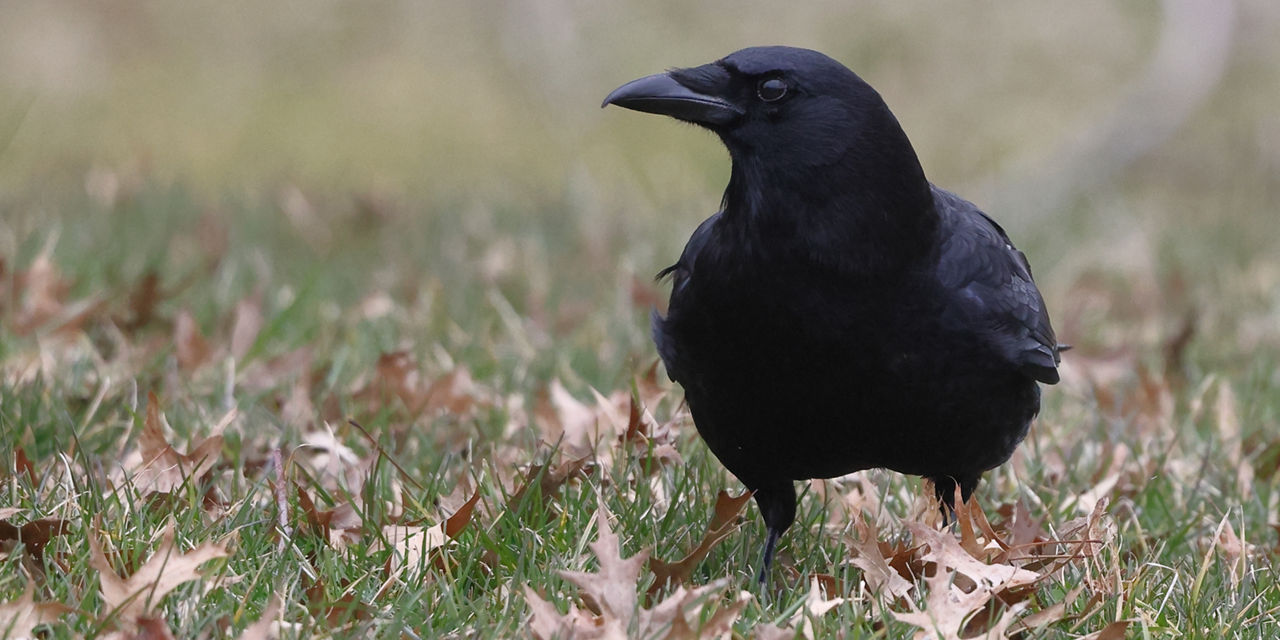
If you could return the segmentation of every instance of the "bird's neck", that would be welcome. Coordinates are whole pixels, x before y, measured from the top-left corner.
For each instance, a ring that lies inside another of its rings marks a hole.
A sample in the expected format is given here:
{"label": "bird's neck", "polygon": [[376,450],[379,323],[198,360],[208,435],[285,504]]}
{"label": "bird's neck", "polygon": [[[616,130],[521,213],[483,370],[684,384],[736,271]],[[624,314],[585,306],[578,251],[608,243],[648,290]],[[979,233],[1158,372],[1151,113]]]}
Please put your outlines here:
{"label": "bird's neck", "polygon": [[909,269],[928,258],[936,247],[939,222],[929,184],[913,151],[906,154],[873,156],[849,152],[837,162],[820,166],[774,165],[751,158],[734,158],[730,181],[724,196],[724,222],[732,228],[738,242],[748,244],[754,255],[769,255],[782,259],[815,262],[847,272],[875,276]]}

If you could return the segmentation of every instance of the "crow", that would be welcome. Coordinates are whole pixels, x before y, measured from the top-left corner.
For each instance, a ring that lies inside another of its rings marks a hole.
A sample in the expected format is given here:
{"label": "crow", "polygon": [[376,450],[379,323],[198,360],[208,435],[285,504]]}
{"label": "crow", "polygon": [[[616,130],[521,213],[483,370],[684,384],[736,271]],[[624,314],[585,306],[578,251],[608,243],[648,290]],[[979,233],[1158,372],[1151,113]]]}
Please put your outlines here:
{"label": "crow", "polygon": [[984,472],[1008,460],[1040,409],[1040,383],[1058,383],[1059,346],[1027,260],[997,223],[969,202],[928,182],[908,137],[879,94],[846,66],[814,50],[775,46],[743,49],[713,63],[639,78],[612,91],[602,104],[669,116],[713,131],[728,149],[732,167],[720,209],[695,230],[677,262],[658,275],[673,280],[667,316],[652,312],[652,334],[669,376],[683,387],[696,428],[712,452],[753,493],[768,529],[759,581],[765,582],[780,535],[795,521],[795,480],[833,477],[876,467],[931,479],[945,516],[952,508],[956,486],[966,502]]}

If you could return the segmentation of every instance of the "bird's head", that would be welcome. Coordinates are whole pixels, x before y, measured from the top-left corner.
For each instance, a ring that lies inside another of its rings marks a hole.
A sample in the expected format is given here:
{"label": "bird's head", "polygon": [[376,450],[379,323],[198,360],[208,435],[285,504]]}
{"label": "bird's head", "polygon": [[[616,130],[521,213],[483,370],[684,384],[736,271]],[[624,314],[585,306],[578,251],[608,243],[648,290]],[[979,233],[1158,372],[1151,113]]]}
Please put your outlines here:
{"label": "bird's head", "polygon": [[772,46],[743,49],[717,61],[697,67],[677,69],[634,80],[614,90],[603,102],[639,111],[666,115],[705,127],[721,137],[736,162],[781,163],[791,167],[836,164],[853,151],[873,155],[905,149],[915,163],[915,156],[899,125],[877,92],[844,65],[819,52],[799,48]]}
{"label": "bird's head", "polygon": [[644,77],[617,88],[603,102],[639,111],[663,114],[715,131],[727,147],[734,165],[721,207],[726,221],[752,221],[747,225],[728,225],[768,236],[768,247],[839,261],[843,268],[866,272],[896,270],[928,252],[938,222],[930,187],[906,134],[877,92],[844,65],[816,51],[775,46],[743,49],[713,63]]}

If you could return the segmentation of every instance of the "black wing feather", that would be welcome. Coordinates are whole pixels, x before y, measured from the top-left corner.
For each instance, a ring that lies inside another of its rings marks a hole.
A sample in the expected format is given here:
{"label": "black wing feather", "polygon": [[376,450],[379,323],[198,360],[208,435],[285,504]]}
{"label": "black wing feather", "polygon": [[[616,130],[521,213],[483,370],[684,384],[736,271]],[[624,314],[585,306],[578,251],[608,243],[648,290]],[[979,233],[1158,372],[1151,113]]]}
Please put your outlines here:
{"label": "black wing feather", "polygon": [[[670,276],[672,280],[672,288],[668,310],[668,317],[679,314],[683,306],[696,257],[711,236],[713,227],[722,215],[716,213],[701,223],[689,239],[678,261],[657,274],[658,280]],[[651,333],[657,349],[671,380],[686,384],[690,381],[684,376],[675,342],[666,332],[667,321],[655,308],[651,314]]]}
{"label": "black wing feather", "polygon": [[953,293],[945,313],[978,328],[979,332],[1001,355],[1031,378],[1049,384],[1058,383],[1059,347],[1042,297],[1035,285],[1029,264],[1024,254],[1013,246],[1003,229],[974,205],[948,192],[934,187],[935,204],[941,218],[943,237],[937,274],[945,289]]}

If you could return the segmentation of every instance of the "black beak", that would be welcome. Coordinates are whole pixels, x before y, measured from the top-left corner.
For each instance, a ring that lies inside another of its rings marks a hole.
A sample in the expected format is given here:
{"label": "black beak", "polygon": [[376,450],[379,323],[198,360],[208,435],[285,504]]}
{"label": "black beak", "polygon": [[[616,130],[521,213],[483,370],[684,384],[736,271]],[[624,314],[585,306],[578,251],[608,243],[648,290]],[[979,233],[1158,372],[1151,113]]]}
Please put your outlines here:
{"label": "black beak", "polygon": [[745,113],[743,109],[719,97],[700,93],[684,86],[668,73],[660,73],[635,80],[618,87],[605,98],[602,107],[612,104],[638,111],[670,116],[684,121],[706,125],[727,125]]}

